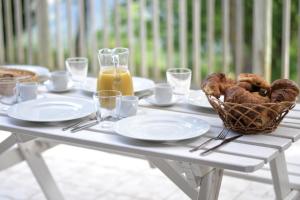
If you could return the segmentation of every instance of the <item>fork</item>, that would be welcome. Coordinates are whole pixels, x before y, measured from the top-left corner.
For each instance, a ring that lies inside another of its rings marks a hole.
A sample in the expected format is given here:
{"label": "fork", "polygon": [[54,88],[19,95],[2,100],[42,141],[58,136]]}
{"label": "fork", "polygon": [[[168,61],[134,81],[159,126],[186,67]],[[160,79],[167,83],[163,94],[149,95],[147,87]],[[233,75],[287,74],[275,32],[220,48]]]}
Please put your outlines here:
{"label": "fork", "polygon": [[85,118],[74,123],[69,125],[69,126],[62,128],[63,131],[69,130],[70,129],[75,128],[81,125],[86,122],[96,119],[96,114],[94,113],[87,118]]}
{"label": "fork", "polygon": [[199,145],[189,150],[189,152],[193,152],[197,151],[202,147],[210,142],[214,140],[224,140],[226,137],[229,131],[229,130],[228,128],[226,132],[224,127],[221,132],[220,132],[218,136],[211,138]]}

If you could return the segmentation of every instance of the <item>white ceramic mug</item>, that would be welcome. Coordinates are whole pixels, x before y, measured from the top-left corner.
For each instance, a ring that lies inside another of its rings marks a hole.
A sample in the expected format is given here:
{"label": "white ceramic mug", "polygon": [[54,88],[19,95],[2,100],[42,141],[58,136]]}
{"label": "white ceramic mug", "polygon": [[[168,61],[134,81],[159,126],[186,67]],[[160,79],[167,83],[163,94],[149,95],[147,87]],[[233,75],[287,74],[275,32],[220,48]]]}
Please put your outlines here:
{"label": "white ceramic mug", "polygon": [[136,96],[122,96],[121,100],[121,104],[119,112],[119,116],[122,118],[131,116],[136,115],[138,107],[138,97]]}
{"label": "white ceramic mug", "polygon": [[38,84],[35,82],[19,82],[17,85],[17,92],[16,92],[18,97],[18,101],[20,102],[29,100],[36,99],[37,97]]}
{"label": "white ceramic mug", "polygon": [[53,89],[58,90],[63,90],[67,89],[70,77],[69,73],[65,71],[56,71],[51,73],[51,80],[53,87]]}
{"label": "white ceramic mug", "polygon": [[173,94],[171,85],[167,83],[160,83],[155,85],[154,92],[155,99],[157,103],[162,104],[170,103],[172,100],[172,96]]}

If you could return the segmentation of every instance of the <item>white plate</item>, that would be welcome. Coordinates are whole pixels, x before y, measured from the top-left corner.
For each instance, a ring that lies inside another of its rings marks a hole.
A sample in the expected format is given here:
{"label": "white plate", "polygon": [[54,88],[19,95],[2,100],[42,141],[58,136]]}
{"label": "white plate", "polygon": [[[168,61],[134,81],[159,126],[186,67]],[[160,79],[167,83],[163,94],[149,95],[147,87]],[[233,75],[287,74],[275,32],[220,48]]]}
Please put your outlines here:
{"label": "white plate", "polygon": [[[138,77],[133,77],[133,82],[134,92],[137,92],[145,90],[154,88],[155,84],[154,81],[153,81],[149,79]],[[82,90],[86,92],[92,93],[96,92],[97,88],[97,79],[95,78],[87,78],[86,82],[83,86]]]}
{"label": "white plate", "polygon": [[71,120],[78,119],[89,115],[96,111],[95,109],[93,101],[87,100],[82,98],[66,97],[53,97],[49,98],[45,98],[27,101],[22,103],[16,104],[9,108],[7,113],[10,117],[21,120],[35,122],[55,122]]}
{"label": "white plate", "polygon": [[151,115],[138,115],[131,117],[122,119],[116,123],[115,130],[117,134],[134,139],[159,142],[174,141],[184,140],[193,138],[198,137],[204,134],[209,130],[210,126],[208,123],[196,117],[184,115],[164,114],[155,114]]}
{"label": "white plate", "polygon": [[47,80],[49,81],[47,81],[44,83],[48,91],[57,93],[66,92],[70,91],[73,87],[73,82],[71,81],[68,82],[67,88],[58,90],[54,88],[52,83],[50,82],[52,81]]}
{"label": "white plate", "polygon": [[204,92],[202,91],[194,91],[190,92],[187,102],[188,104],[198,107],[210,109],[213,109],[208,100],[207,99],[207,98]]}
{"label": "white plate", "polygon": [[40,66],[28,65],[2,65],[4,66],[0,66],[0,67],[11,68],[25,70],[31,71],[35,73],[39,76],[43,76],[48,77],[50,73],[48,69],[44,67]]}
{"label": "white plate", "polygon": [[146,78],[138,77],[133,77],[133,82],[134,92],[139,92],[145,90],[151,89],[155,87],[155,85],[154,81],[151,80]]}
{"label": "white plate", "polygon": [[153,94],[152,96],[151,96],[147,98],[144,99],[147,101],[147,102],[156,106],[164,107],[171,106],[177,103],[178,102],[178,98],[177,100],[173,95],[172,101],[171,99],[171,102],[167,103],[158,103],[155,98]]}

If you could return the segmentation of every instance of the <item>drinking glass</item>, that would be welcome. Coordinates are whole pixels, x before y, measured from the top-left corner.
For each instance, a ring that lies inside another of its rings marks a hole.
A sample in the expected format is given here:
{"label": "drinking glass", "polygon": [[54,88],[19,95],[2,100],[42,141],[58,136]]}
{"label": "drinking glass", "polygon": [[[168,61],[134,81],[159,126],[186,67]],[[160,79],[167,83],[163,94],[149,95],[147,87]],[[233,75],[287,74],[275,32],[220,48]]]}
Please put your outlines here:
{"label": "drinking glass", "polygon": [[190,88],[191,83],[191,79],[192,73],[190,69],[186,68],[171,68],[166,71],[167,78],[167,82],[172,86],[173,92],[175,95],[182,96],[186,98],[188,96]]}
{"label": "drinking glass", "polygon": [[8,105],[12,105],[16,103],[17,103],[17,89],[16,91],[18,79],[13,77],[6,77],[4,78],[0,78],[0,103]]}
{"label": "drinking glass", "polygon": [[72,58],[68,58],[66,61],[66,67],[71,76],[72,80],[76,83],[74,84],[82,85],[82,83],[84,83],[86,79],[88,70],[88,59],[84,57],[74,57]]}
{"label": "drinking glass", "polygon": [[115,121],[119,119],[119,113],[121,102],[121,98],[122,96],[120,91],[112,90],[103,90],[96,92],[93,97],[95,104],[97,112],[97,118],[103,121],[102,126],[107,127],[111,127],[112,125],[112,121]]}

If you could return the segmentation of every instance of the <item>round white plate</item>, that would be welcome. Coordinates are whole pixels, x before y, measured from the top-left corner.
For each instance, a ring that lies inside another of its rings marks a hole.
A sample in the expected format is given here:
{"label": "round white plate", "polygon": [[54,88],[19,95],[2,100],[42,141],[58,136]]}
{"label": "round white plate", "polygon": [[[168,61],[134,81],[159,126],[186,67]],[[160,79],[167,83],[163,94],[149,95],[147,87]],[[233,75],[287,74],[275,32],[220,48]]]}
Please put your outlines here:
{"label": "round white plate", "polygon": [[49,81],[47,81],[44,83],[48,91],[56,93],[68,92],[69,91],[73,88],[73,82],[71,81],[68,82],[67,88],[59,90],[58,90],[54,88],[52,83],[50,82],[52,81],[47,80]]}
{"label": "round white plate", "polygon": [[207,99],[207,98],[204,92],[197,90],[199,91],[194,91],[190,92],[187,102],[188,104],[198,107],[210,109],[213,109],[208,100]]}
{"label": "round white plate", "polygon": [[53,97],[49,98],[44,98],[33,100],[28,101],[16,104],[9,108],[7,114],[11,117],[20,120],[35,122],[55,122],[71,120],[78,119],[89,115],[95,112],[95,109],[93,101],[87,100],[82,98],[66,97]]}
{"label": "round white plate", "polygon": [[134,139],[159,142],[174,141],[184,140],[193,138],[198,137],[204,134],[209,130],[210,126],[208,123],[196,117],[191,116],[166,114],[154,114],[150,115],[139,115],[123,119],[117,122],[115,128],[116,133],[123,136]]}
{"label": "round white plate", "polygon": [[25,70],[31,71],[35,73],[39,76],[43,76],[48,77],[50,73],[48,69],[44,67],[40,66],[28,65],[2,65],[4,66],[0,66],[0,67],[11,68]]}
{"label": "round white plate", "polygon": [[[137,92],[145,90],[154,88],[155,84],[154,81],[153,81],[149,79],[138,77],[133,77],[133,82],[134,92]],[[87,77],[86,82],[83,86],[82,90],[86,92],[92,93],[96,92],[97,88],[97,79],[95,78],[88,78]]]}
{"label": "round white plate", "polygon": [[171,102],[167,103],[158,103],[156,100],[154,95],[151,96],[147,98],[145,98],[146,101],[151,104],[157,106],[164,107],[171,106],[177,103],[178,101],[173,95],[173,97]]}

